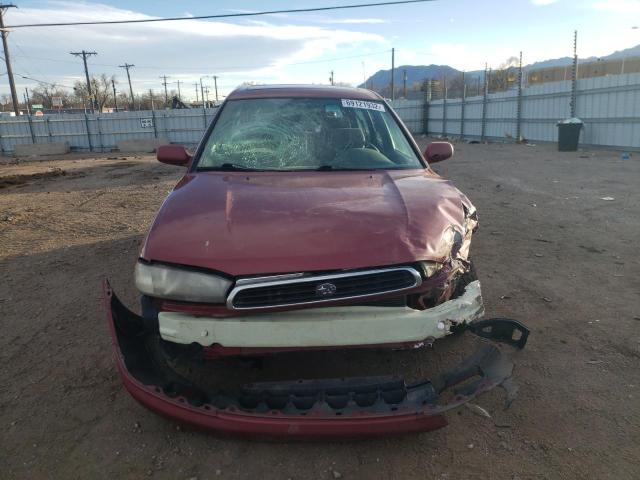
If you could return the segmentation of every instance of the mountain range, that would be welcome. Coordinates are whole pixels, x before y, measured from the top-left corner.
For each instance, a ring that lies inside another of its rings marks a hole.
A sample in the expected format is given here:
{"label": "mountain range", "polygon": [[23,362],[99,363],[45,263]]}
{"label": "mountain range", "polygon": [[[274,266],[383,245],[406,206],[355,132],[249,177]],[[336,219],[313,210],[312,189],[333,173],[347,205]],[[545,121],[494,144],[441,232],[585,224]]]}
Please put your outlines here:
{"label": "mountain range", "polygon": [[[445,76],[452,77],[459,75],[461,71],[447,65],[435,65],[403,65],[395,68],[394,77],[394,82],[397,88],[403,85],[403,73],[406,69],[408,88],[417,82],[421,82],[425,79],[439,79]],[[612,60],[634,56],[640,56],[640,44],[623,50],[616,51],[609,55],[602,57],[595,57],[579,58],[579,63],[591,62],[599,59],[604,60]],[[367,79],[365,83],[360,84],[359,87],[367,86],[367,88],[378,89],[388,86],[390,81],[390,69],[378,71]],[[532,70],[537,69],[571,65],[572,61],[572,57],[563,57],[531,63],[523,67],[524,70]],[[484,74],[483,70],[465,72],[465,76],[471,81],[475,79],[482,79]]]}

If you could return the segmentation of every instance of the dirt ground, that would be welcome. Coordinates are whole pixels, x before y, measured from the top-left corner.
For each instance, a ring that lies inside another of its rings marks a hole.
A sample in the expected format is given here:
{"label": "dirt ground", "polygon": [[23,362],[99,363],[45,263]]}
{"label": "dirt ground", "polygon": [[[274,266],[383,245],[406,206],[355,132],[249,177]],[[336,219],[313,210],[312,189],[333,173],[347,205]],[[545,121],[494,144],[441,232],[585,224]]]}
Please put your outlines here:
{"label": "dirt ground", "polygon": [[[482,283],[488,316],[508,316],[521,320],[533,330],[528,345],[517,358],[518,400],[505,412],[500,392],[492,392],[477,401],[493,415],[490,420],[464,408],[447,416],[451,425],[438,431],[401,437],[334,443],[277,443],[219,437],[177,425],[140,407],[123,388],[116,370],[101,300],[100,280],[107,275],[125,303],[137,310],[132,271],[142,238],[162,201],[182,171],[156,162],[148,155],[87,158],[77,155],[48,161],[0,165],[0,466],[1,478],[216,478],[315,479],[354,478],[463,479],[640,479],[640,263],[637,246],[640,229],[640,156],[620,161],[619,152],[602,151],[556,152],[553,146],[481,145],[458,144],[455,158],[436,166],[437,171],[455,182],[479,208],[480,228],[471,247]],[[465,340],[450,337],[426,351],[362,355],[383,374],[405,366],[414,373],[442,363]],[[322,373],[322,359],[314,358],[315,369]]]}

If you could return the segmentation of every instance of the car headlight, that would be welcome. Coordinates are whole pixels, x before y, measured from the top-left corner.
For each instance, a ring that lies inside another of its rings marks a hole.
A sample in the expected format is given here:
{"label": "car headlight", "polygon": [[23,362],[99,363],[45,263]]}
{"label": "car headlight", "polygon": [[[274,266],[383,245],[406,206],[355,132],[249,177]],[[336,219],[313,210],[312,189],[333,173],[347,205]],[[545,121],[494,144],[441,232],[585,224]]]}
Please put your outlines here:
{"label": "car headlight", "polygon": [[144,263],[140,261],[135,266],[135,284],[138,290],[145,295],[167,299],[196,302],[225,303],[227,293],[232,284],[230,280],[223,277],[201,272],[162,265]]}
{"label": "car headlight", "polygon": [[425,278],[429,278],[435,274],[440,270],[441,270],[444,265],[445,264],[437,262],[429,261],[421,261],[420,265]]}

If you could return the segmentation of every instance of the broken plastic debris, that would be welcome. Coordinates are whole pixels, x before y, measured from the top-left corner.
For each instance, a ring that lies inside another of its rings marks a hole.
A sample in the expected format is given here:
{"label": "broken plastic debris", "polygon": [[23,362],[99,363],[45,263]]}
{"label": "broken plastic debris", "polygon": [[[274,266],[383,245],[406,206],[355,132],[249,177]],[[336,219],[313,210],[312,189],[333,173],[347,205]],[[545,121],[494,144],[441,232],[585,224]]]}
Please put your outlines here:
{"label": "broken plastic debris", "polygon": [[466,402],[465,407],[475,414],[486,418],[491,418],[491,416],[487,410],[480,406],[476,404],[471,403],[467,403]]}
{"label": "broken plastic debris", "polygon": [[612,201],[616,199],[613,197],[607,196],[605,197],[601,197],[601,200],[608,201]]}

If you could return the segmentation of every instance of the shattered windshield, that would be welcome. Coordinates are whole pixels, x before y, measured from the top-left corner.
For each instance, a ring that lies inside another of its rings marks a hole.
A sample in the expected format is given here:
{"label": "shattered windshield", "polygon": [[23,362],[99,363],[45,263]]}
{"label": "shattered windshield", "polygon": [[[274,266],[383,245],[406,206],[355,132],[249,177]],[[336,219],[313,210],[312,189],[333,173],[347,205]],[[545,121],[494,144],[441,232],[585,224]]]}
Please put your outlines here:
{"label": "shattered windshield", "polygon": [[198,170],[340,170],[422,168],[423,166],[397,123],[384,103],[349,99],[313,98],[267,98],[256,99],[231,100],[226,103],[207,141],[197,167]]}

